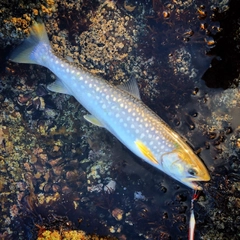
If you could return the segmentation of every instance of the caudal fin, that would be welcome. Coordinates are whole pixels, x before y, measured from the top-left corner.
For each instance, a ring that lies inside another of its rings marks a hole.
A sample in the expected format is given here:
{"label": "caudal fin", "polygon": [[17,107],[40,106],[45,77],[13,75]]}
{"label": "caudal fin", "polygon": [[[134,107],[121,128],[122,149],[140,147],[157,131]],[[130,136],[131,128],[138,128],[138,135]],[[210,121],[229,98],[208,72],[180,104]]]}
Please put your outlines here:
{"label": "caudal fin", "polygon": [[9,58],[10,61],[21,63],[38,64],[42,64],[42,62],[39,58],[43,57],[41,53],[44,53],[44,48],[50,48],[50,45],[46,30],[44,25],[41,21],[40,23],[35,22],[30,28],[30,33],[29,37],[24,40],[23,43],[18,46],[12,53]]}

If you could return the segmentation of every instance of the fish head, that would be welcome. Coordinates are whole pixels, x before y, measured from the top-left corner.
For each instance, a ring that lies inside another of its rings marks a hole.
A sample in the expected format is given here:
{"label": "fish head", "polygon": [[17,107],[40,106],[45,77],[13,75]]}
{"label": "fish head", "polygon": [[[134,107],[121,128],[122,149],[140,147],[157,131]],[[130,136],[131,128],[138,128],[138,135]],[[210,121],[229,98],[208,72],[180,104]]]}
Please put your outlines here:
{"label": "fish head", "polygon": [[183,184],[195,190],[202,190],[202,187],[197,184],[197,182],[202,181],[209,181],[210,177],[209,173],[207,169],[203,163],[195,153],[188,147],[187,149],[183,149],[183,148],[173,150],[172,152],[163,154],[161,161],[164,171],[177,180]]}

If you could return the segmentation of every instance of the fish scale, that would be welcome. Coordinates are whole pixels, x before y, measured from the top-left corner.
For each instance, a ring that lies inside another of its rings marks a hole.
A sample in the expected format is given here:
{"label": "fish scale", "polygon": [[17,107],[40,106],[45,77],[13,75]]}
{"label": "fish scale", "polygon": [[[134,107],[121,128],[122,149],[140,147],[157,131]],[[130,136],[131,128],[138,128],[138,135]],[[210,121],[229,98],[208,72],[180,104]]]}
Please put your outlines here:
{"label": "fish scale", "polygon": [[98,126],[104,127],[122,142],[127,147],[140,158],[184,184],[194,189],[202,189],[195,181],[207,181],[211,178],[206,168],[190,147],[186,144],[185,140],[176,133],[157,115],[141,101],[136,81],[132,79],[128,82],[120,86],[115,86],[108,82],[80,68],[75,67],[56,56],[53,52],[50,45],[45,28],[43,23],[35,23],[30,30],[30,35],[11,55],[10,60],[21,63],[29,63],[38,64],[46,67],[52,71],[57,77],[56,81],[47,87],[52,91],[73,95],[78,102],[82,104],[91,114],[84,116],[86,120]]}

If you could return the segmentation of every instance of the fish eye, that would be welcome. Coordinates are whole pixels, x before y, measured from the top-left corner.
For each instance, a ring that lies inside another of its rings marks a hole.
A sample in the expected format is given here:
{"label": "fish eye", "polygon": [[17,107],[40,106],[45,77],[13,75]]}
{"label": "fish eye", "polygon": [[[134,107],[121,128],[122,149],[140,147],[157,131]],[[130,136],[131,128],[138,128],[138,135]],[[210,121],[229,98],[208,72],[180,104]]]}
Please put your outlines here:
{"label": "fish eye", "polygon": [[191,168],[189,170],[188,168],[188,173],[193,176],[196,176],[197,175],[197,171],[195,169]]}

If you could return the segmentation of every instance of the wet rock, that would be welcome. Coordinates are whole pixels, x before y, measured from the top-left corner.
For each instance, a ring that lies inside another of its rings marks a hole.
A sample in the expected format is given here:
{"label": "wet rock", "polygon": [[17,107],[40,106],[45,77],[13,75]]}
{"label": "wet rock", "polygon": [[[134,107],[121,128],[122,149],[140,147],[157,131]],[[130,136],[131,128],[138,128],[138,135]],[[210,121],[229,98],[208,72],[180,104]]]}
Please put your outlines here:
{"label": "wet rock", "polygon": [[113,209],[111,213],[112,213],[112,215],[117,221],[121,221],[123,217],[124,211],[118,208],[114,208],[116,209]]}
{"label": "wet rock", "polygon": [[112,180],[110,180],[108,184],[104,186],[104,191],[110,194],[111,193],[115,191],[116,187],[116,182]]}

